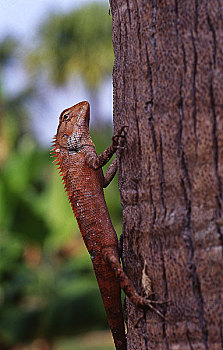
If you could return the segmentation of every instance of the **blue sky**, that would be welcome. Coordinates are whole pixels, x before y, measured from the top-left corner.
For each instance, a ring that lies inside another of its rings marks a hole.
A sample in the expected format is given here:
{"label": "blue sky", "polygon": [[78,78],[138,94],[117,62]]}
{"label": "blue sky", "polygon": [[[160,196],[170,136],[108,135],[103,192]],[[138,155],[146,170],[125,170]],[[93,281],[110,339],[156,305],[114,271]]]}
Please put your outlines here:
{"label": "blue sky", "polygon": [[[52,11],[63,11],[65,12],[69,10],[82,5],[88,2],[92,2],[94,0],[39,0],[35,1],[29,0],[0,0],[0,39],[7,33],[12,33],[17,35],[23,39],[24,41],[29,40],[40,22]],[[109,2],[106,0],[98,0],[107,3]]]}
{"label": "blue sky", "polygon": [[[83,5],[94,0],[39,0],[35,1],[29,0],[0,0],[0,40],[8,34],[16,36],[23,46],[31,46],[35,40],[37,30],[41,22],[52,12],[65,12]],[[81,81],[77,81],[68,83],[64,88],[56,89],[46,84],[41,87],[41,94],[47,97],[45,104],[38,104],[38,102],[34,105],[30,106],[32,121],[32,127],[39,140],[43,145],[48,146],[52,138],[56,131],[58,120],[58,116],[62,110],[82,100],[89,100],[90,104],[92,102],[87,94]],[[3,82],[5,87],[9,93],[14,93],[23,88],[27,81],[22,67],[12,65],[5,74]],[[111,120],[112,112],[112,84],[110,78],[101,88],[99,106],[99,112],[107,119]],[[108,0],[97,0],[103,2],[108,4]],[[94,104],[93,106],[93,118],[94,120]]]}

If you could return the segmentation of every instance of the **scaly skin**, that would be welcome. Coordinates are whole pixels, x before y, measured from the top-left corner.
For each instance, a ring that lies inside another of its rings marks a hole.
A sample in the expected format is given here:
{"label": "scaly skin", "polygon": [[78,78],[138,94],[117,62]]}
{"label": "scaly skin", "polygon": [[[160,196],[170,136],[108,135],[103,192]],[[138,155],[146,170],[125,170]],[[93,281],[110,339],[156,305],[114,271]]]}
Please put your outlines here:
{"label": "scaly skin", "polygon": [[117,169],[117,165],[116,161],[112,162],[104,178],[101,167],[108,162],[108,161],[118,148],[122,148],[125,132],[123,127],[120,134],[114,137],[112,145],[99,156],[97,154],[89,133],[90,108],[89,103],[84,101],[73,106],[63,111],[60,116],[58,129],[55,137],[54,146],[52,151],[56,158],[71,205],[85,243],[92,260],[93,266],[115,344],[117,350],[127,350],[122,309],[120,291],[120,287],[123,289],[133,303],[138,306],[146,306],[151,308],[162,317],[161,313],[151,305],[154,301],[146,300],[137,294],[131,282],[125,274],[121,267],[119,260],[117,236],[110,219],[103,192],[103,187],[107,186],[113,177]]}

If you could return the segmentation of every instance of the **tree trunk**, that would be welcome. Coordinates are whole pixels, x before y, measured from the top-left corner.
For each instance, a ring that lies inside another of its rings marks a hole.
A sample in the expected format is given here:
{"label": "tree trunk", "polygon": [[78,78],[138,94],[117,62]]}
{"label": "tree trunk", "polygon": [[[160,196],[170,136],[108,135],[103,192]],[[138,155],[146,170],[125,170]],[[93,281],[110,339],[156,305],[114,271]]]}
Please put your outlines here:
{"label": "tree trunk", "polygon": [[125,272],[134,283],[139,294],[148,296],[151,289],[155,293],[150,297],[156,300],[169,300],[169,303],[157,307],[165,316],[165,322],[150,310],[142,311],[126,300],[125,309],[128,336],[128,349],[203,349],[208,350],[223,349],[222,310],[222,264],[223,226],[222,209],[223,141],[223,0],[110,0],[113,22],[113,37],[115,60],[113,76],[114,86],[114,122],[116,131],[123,125],[128,125],[127,147],[119,161],[119,178],[123,216],[123,234],[124,238],[123,261]]}

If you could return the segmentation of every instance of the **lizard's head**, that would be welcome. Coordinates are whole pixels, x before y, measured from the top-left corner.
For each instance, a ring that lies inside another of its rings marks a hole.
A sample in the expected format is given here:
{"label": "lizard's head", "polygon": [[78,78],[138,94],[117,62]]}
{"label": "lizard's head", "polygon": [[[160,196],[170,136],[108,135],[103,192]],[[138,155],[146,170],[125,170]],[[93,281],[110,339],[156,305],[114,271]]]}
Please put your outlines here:
{"label": "lizard's head", "polygon": [[89,127],[90,113],[90,106],[87,101],[83,101],[71,107],[66,109],[60,114],[59,121],[59,125],[57,130],[57,134],[55,136],[55,151],[58,152],[57,149],[61,148],[65,148],[70,151],[74,150],[75,151],[83,145],[89,142],[90,137],[88,127]]}

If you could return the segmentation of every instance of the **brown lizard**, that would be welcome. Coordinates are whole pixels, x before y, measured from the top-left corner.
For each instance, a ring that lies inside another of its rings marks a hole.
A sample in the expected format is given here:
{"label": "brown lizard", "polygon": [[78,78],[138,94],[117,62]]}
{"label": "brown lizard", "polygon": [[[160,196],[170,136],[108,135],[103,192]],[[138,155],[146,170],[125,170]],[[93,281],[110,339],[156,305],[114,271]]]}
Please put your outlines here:
{"label": "brown lizard", "polygon": [[86,246],[90,255],[102,298],[114,341],[117,350],[126,350],[127,347],[122,310],[120,288],[123,289],[126,294],[134,304],[141,307],[146,306],[155,311],[159,316],[164,317],[152,304],[157,302],[143,298],[142,296],[138,295],[132,283],[124,272],[119,262],[118,243],[117,236],[110,219],[104,196],[103,190],[110,182],[114,176],[117,169],[117,163],[116,159],[112,162],[104,177],[101,167],[107,163],[118,148],[122,148],[126,133],[124,126],[121,130],[119,134],[113,137],[112,145],[105,150],[102,154],[98,156],[89,132],[90,108],[89,103],[84,101],[64,110],[59,117],[59,125],[54,140],[52,152],[56,158],[55,162],[59,165],[61,175],[74,213]]}

